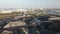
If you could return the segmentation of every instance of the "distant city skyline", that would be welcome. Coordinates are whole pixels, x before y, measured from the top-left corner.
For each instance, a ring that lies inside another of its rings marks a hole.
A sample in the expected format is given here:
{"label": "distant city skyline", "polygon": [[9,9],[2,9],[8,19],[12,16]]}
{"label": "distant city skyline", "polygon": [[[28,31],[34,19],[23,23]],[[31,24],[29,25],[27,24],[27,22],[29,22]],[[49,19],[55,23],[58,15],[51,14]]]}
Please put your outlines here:
{"label": "distant city skyline", "polygon": [[60,0],[0,0],[0,8],[60,8]]}

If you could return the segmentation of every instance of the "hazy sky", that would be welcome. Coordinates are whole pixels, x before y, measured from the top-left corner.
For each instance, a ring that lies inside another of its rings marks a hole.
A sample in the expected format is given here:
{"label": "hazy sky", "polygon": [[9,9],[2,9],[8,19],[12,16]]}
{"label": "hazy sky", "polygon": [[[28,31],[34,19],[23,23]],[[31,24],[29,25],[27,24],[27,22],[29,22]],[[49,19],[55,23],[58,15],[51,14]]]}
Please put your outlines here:
{"label": "hazy sky", "polygon": [[0,0],[0,8],[60,8],[60,0]]}

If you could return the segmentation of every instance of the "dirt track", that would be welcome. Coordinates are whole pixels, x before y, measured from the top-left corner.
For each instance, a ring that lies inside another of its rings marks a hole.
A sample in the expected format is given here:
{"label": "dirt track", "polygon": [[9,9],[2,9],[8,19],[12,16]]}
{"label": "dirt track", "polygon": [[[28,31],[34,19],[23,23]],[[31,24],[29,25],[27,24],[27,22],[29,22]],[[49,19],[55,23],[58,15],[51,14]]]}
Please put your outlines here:
{"label": "dirt track", "polygon": [[53,18],[49,18],[49,20],[60,20],[60,17],[55,17]]}
{"label": "dirt track", "polygon": [[11,22],[7,24],[4,28],[6,28],[18,26],[25,26],[27,24],[25,22],[21,21],[14,21],[16,22]]}

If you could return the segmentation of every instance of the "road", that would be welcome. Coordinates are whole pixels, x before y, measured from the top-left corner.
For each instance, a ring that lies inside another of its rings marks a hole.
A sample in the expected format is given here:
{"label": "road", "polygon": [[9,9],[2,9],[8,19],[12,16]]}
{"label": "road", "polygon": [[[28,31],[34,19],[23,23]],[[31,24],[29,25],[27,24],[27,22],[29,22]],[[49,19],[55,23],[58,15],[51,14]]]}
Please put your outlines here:
{"label": "road", "polygon": [[7,24],[4,28],[6,28],[18,26],[23,26],[27,25],[25,22],[21,21],[14,21],[16,22],[11,22]]}

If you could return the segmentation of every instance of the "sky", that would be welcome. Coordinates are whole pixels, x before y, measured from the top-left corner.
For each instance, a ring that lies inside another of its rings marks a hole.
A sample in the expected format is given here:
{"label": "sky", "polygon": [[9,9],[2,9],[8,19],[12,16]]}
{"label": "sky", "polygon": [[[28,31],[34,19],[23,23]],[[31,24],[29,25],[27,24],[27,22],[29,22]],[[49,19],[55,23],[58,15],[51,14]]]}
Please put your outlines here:
{"label": "sky", "polygon": [[0,8],[60,8],[60,0],[0,0]]}

